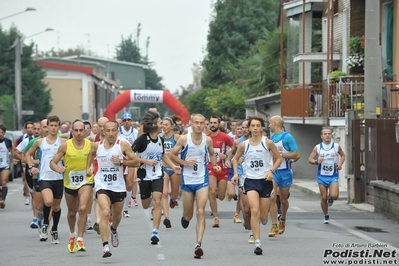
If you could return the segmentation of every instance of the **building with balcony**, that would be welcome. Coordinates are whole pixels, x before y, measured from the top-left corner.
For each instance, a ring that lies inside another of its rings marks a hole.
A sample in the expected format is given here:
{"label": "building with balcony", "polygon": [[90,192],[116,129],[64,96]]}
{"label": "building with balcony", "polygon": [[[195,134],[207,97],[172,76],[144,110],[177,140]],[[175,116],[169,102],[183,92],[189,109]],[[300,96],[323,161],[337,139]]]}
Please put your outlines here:
{"label": "building with balcony", "polygon": [[[399,83],[397,79],[399,72],[399,39],[393,36],[399,36],[399,0],[379,0],[373,1],[356,0],[281,0],[281,28],[288,35],[284,45],[287,53],[283,54],[284,70],[280,96],[281,106],[281,116],[285,119],[286,129],[295,136],[302,157],[293,167],[295,178],[313,178],[316,174],[316,168],[309,166],[307,159],[313,148],[320,140],[320,132],[323,126],[333,127],[334,133],[334,141],[340,144],[347,156],[344,168],[340,173],[340,186],[347,188],[349,202],[366,202],[374,204],[374,191],[371,184],[373,180],[390,180],[395,183],[399,181],[399,177],[393,173],[399,172],[398,164],[392,161],[392,155],[384,154],[382,150],[393,150],[399,152],[399,145],[395,140],[394,124],[399,118]],[[255,99],[248,99],[260,113],[265,112],[265,108],[272,103],[270,96],[266,95]],[[349,61],[350,56],[361,61]]]}

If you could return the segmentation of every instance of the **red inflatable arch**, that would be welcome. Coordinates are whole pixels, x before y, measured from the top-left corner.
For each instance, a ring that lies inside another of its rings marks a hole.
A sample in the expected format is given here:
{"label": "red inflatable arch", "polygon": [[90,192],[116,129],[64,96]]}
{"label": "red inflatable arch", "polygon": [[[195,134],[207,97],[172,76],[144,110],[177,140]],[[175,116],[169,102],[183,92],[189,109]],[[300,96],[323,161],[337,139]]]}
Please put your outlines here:
{"label": "red inflatable arch", "polygon": [[116,120],[116,115],[123,107],[127,105],[131,102],[150,103],[163,103],[170,108],[173,112],[181,117],[183,124],[188,124],[190,116],[188,111],[183,104],[168,91],[156,90],[127,90],[120,95],[113,101],[108,105],[104,113],[104,116],[111,120]]}

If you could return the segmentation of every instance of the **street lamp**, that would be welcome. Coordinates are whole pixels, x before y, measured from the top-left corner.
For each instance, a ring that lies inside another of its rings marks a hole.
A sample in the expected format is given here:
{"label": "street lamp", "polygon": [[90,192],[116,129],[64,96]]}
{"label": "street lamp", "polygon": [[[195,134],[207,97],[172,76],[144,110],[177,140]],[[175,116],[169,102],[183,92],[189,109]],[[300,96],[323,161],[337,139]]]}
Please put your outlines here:
{"label": "street lamp", "polygon": [[29,7],[27,8],[23,11],[7,16],[2,18],[0,18],[0,21],[4,19],[6,19],[20,14],[30,11],[36,11],[36,10],[35,8],[31,8]]}
{"label": "street lamp", "polygon": [[15,59],[15,90],[16,112],[16,130],[22,128],[22,100],[21,79],[21,61],[22,47],[21,43],[27,38],[29,38],[48,31],[52,31],[54,30],[50,28],[46,28],[45,30],[28,36],[21,39],[18,37],[15,41],[11,48],[15,47]]}

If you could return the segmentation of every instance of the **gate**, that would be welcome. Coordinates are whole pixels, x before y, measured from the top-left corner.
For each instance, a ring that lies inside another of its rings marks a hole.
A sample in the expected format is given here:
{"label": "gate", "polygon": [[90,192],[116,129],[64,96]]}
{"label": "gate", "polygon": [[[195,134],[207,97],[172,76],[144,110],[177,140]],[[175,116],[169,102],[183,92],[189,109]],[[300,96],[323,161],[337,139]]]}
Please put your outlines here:
{"label": "gate", "polygon": [[[367,192],[366,193],[365,178],[365,121],[362,119],[353,119],[352,122],[352,165],[354,180],[354,203],[366,202],[366,195],[372,195],[372,190]],[[370,200],[372,200],[373,196],[369,196]]]}
{"label": "gate", "polygon": [[370,181],[377,180],[382,180],[395,183],[399,183],[399,165],[397,157],[399,153],[399,145],[396,140],[395,124],[398,122],[399,118],[385,118],[374,119],[356,119],[352,120],[352,160],[353,172],[355,180],[354,186],[355,192],[354,199],[355,203],[364,202],[374,204],[374,191],[372,186],[370,186]]}

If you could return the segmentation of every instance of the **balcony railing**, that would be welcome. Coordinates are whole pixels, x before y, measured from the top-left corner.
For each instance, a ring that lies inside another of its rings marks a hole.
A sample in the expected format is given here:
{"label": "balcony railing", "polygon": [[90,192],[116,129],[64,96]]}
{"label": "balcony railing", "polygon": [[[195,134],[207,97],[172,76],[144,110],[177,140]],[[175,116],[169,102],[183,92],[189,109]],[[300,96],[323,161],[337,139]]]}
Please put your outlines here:
{"label": "balcony railing", "polygon": [[[323,108],[323,104],[327,104],[328,117],[344,117],[347,110],[360,110],[364,109],[364,76],[348,76],[341,77],[337,80],[327,83],[295,84],[285,84],[281,94],[281,111],[283,116],[307,118],[308,117],[322,117]],[[382,116],[396,115],[399,110],[399,82],[393,81],[382,83],[383,101],[382,112]],[[327,99],[323,99],[323,89],[327,89]]]}

